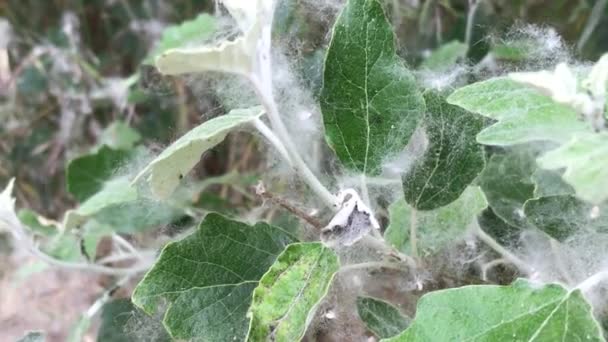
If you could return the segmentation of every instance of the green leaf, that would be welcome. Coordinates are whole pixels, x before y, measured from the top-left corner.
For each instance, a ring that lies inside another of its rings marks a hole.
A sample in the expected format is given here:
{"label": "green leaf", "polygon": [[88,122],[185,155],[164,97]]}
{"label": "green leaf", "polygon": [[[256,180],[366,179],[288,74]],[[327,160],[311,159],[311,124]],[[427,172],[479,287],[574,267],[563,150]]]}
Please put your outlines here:
{"label": "green leaf", "polygon": [[103,145],[96,153],[83,156],[76,158],[69,162],[66,172],[67,189],[78,201],[82,202],[95,194],[103,188],[106,181],[113,177],[117,170],[126,163],[131,155],[128,151],[115,150]]}
{"label": "green leaf", "polygon": [[518,240],[522,231],[522,227],[512,225],[508,223],[496,214],[490,206],[482,211],[477,220],[480,228],[502,245],[506,245],[510,246],[515,244]]}
{"label": "green leaf", "polygon": [[417,237],[417,248],[427,253],[435,251],[444,245],[461,237],[478,215],[487,205],[484,194],[479,187],[473,186],[467,188],[457,200],[446,206],[430,211],[414,211],[402,198],[389,206],[390,223],[384,236],[389,243],[399,250],[407,254],[412,252],[410,248],[410,232],[412,223],[416,225]]}
{"label": "green leaf", "polygon": [[556,103],[549,97],[544,95],[538,90],[531,87],[506,78],[494,78],[489,80],[475,83],[458,89],[448,97],[447,102],[459,106],[469,111],[497,120],[498,122],[482,131],[477,137],[477,141],[483,144],[504,146],[535,141],[552,141],[560,143],[567,142],[574,133],[590,131],[588,125],[579,119],[578,114],[569,106]]}
{"label": "green leaf", "polygon": [[531,177],[536,168],[534,159],[535,155],[532,151],[516,149],[503,153],[496,153],[490,157],[485,168],[478,179],[478,183],[484,192],[490,205],[493,209],[494,213],[511,225],[517,227],[526,227],[525,218],[523,212],[523,206],[526,201],[534,197],[534,186]]}
{"label": "green leaf", "polygon": [[140,327],[145,337],[145,341],[164,342],[168,342],[170,339],[163,326],[158,322],[153,322],[143,313],[139,312],[129,299],[117,299],[104,304],[101,315],[101,324],[98,330],[97,338],[97,342],[130,342],[143,341],[143,339],[137,339],[137,331],[132,331]]}
{"label": "green leaf", "polygon": [[101,324],[98,330],[97,341],[100,342],[108,341],[117,342],[131,342],[132,340],[127,334],[125,328],[135,308],[129,299],[117,299],[104,304],[101,315]]}
{"label": "green leaf", "polygon": [[41,332],[28,332],[24,337],[20,338],[17,342],[44,342],[45,340],[45,334]]}
{"label": "green leaf", "polygon": [[568,184],[563,181],[561,173],[557,171],[538,169],[533,173],[531,178],[535,185],[534,193],[534,197],[540,197],[562,195],[574,194],[575,190]]}
{"label": "green leaf", "polygon": [[97,214],[108,207],[128,202],[135,201],[138,197],[137,190],[134,188],[126,177],[122,177],[112,180],[106,181],[100,191],[96,193],[83,202],[77,209],[67,211],[64,216],[63,225],[65,229],[71,229],[79,226],[86,222],[88,218]]}
{"label": "green leaf", "polygon": [[224,341],[243,340],[247,334],[248,320],[246,316],[253,292],[260,279],[287,245],[296,241],[294,237],[278,228],[262,223],[251,226],[213,213],[206,216],[196,232],[180,241],[169,243],[163,250],[157,262],[135,289],[132,297],[133,303],[151,315],[156,311],[163,298],[168,305],[164,320],[164,324],[172,337],[179,339],[192,339],[196,341]]}
{"label": "green leaf", "polygon": [[119,150],[131,150],[141,139],[141,135],[123,121],[115,121],[107,127],[102,133],[99,139],[99,144],[108,146],[108,147]]}
{"label": "green leaf", "polygon": [[594,208],[595,206],[587,202],[583,201],[572,195],[559,195],[538,198],[527,201],[524,207],[524,212],[528,220],[538,228],[546,233],[558,241],[563,241],[572,235],[582,230],[595,231],[608,231],[608,206]]}
{"label": "green leaf", "polygon": [[567,143],[556,149],[550,151],[546,153],[537,160],[540,167],[547,169],[558,169],[565,168],[563,179],[574,188],[578,197],[591,203],[598,204],[603,202],[608,199],[608,155],[608,134],[604,133],[588,133],[588,134],[577,136]]}
{"label": "green leaf", "polygon": [[216,22],[216,18],[208,14],[200,14],[195,19],[182,22],[178,25],[169,26],[163,31],[161,39],[157,46],[143,62],[147,64],[152,64],[159,55],[171,49],[183,47],[189,44],[200,43],[207,39],[211,38],[211,35],[215,32],[217,24]]}
{"label": "green leaf", "polygon": [[129,180],[122,177],[117,179],[111,180],[106,182],[101,190],[92,196],[88,198],[85,202],[81,204],[77,210],[77,214],[84,216],[90,216],[96,213],[103,208],[112,205],[132,201],[137,199],[137,190],[131,186]]}
{"label": "green leaf", "polygon": [[259,56],[260,51],[269,47],[271,43],[265,39],[270,39],[270,35],[274,6],[273,1],[261,0],[242,1],[232,0],[225,0],[221,2],[233,17],[243,34],[235,39],[223,41],[218,45],[187,48],[169,49],[156,58],[156,66],[162,74],[172,75],[210,71],[215,71],[233,73],[250,76],[259,71],[260,61],[264,59]]}
{"label": "green leaf", "polygon": [[326,294],[334,275],[339,270],[339,262],[335,252],[319,243],[297,243],[288,246],[284,252],[279,256],[274,264],[261,279],[258,286],[254,291],[253,298],[249,314],[251,319],[247,341],[297,341],[302,338],[319,302]]}
{"label": "green leaf", "polygon": [[81,315],[81,316],[74,326],[70,330],[69,334],[65,342],[78,342],[83,341],[85,336],[90,328],[91,323],[91,319],[85,315]]}
{"label": "green leaf", "polygon": [[444,44],[435,50],[425,59],[421,65],[422,69],[437,71],[444,71],[455,65],[459,61],[465,59],[468,51],[468,45],[458,41],[451,41],[451,42]]}
{"label": "green leaf", "polygon": [[49,220],[39,215],[35,212],[31,210],[27,209],[20,209],[17,215],[22,224],[31,230],[34,234],[46,237],[50,237],[55,235],[59,232],[59,228],[57,223]]}
{"label": "green leaf", "polygon": [[522,42],[516,42],[512,43],[507,43],[497,44],[491,47],[491,52],[494,57],[500,60],[516,61],[522,61],[527,59],[531,56],[530,52],[531,48]]}
{"label": "green leaf", "polygon": [[236,109],[227,114],[209,120],[191,130],[168,147],[139,173],[133,182],[135,182],[149,172],[151,174],[149,179],[152,191],[158,198],[166,198],[171,195],[183,177],[199,162],[201,154],[223,141],[227,134],[239,126],[259,118],[264,112],[259,106],[246,109]]}
{"label": "green leaf", "polygon": [[374,333],[378,338],[389,338],[398,334],[405,330],[409,326],[410,320],[409,318],[401,314],[399,310],[390,304],[384,301],[370,297],[358,297],[356,303],[359,316],[366,325],[368,329]]}
{"label": "green leaf", "polygon": [[457,341],[604,341],[600,326],[593,316],[591,306],[587,303],[579,290],[569,291],[558,284],[544,285],[534,284],[524,280],[519,280],[509,286],[482,285],[437,291],[425,295],[418,302],[415,319],[410,327],[400,335],[385,341],[414,342]]}
{"label": "green leaf", "polygon": [[482,170],[485,165],[482,146],[477,144],[474,137],[484,128],[484,119],[455,106],[446,103],[444,98],[438,93],[430,91],[424,94],[424,98],[427,105],[427,113],[423,119],[423,125],[429,145],[423,157],[414,164],[411,170],[402,176],[405,198],[408,204],[419,210],[431,210],[448,204],[457,199]]}
{"label": "green leaf", "polygon": [[145,198],[140,198],[134,201],[126,202],[108,206],[103,208],[94,215],[94,219],[100,223],[110,226],[113,231],[123,233],[132,233],[144,231],[150,228],[166,225],[185,215],[184,210],[179,208],[174,207],[165,202],[160,202]]}
{"label": "green leaf", "polygon": [[327,52],[324,71],[324,83],[320,98],[327,140],[336,153],[341,162],[349,169],[375,176],[381,171],[381,163],[388,157],[403,150],[413,133],[424,110],[424,101],[418,89],[414,78],[401,59],[396,55],[393,31],[378,0],[349,0],[334,26],[332,39]]}

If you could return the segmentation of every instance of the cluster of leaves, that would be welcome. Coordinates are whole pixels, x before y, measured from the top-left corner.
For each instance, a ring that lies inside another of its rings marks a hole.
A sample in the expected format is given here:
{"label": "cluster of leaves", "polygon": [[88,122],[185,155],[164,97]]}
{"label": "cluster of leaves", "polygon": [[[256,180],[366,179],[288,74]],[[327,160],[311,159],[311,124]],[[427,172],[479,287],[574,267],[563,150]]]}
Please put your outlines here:
{"label": "cluster of leaves", "polygon": [[[324,135],[345,173],[358,175],[363,180],[360,191],[369,206],[381,202],[367,194],[367,180],[387,176],[386,163],[409,150],[421,151],[409,167],[399,170],[399,196],[388,207],[388,226],[374,237],[394,255],[419,264],[462,239],[467,230],[506,247],[515,246],[524,231],[542,232],[550,241],[565,242],[583,230],[605,235],[606,172],[603,168],[608,140],[603,128],[582,119],[575,105],[561,102],[536,87],[503,76],[471,84],[455,90],[424,81],[428,75],[448,71],[472,53],[467,44],[456,40],[440,46],[421,62],[418,69],[409,68],[398,53],[394,31],[380,0],[348,0],[335,22],[324,58],[318,99],[323,121]],[[241,32],[235,39],[188,47],[195,40],[212,37],[216,18],[205,15],[166,30],[158,49],[149,54],[143,63],[153,63],[164,76],[216,71],[241,75],[255,88],[260,106],[233,109],[190,130],[153,159],[139,143],[141,136],[124,123],[116,121],[103,132],[101,142],[92,152],[74,159],[67,166],[67,189],[81,205],[67,212],[62,223],[49,221],[30,211],[20,211],[19,218],[32,235],[44,237],[41,250],[60,261],[94,263],[99,239],[118,233],[133,234],[193,218],[192,192],[181,184],[203,154],[222,142],[229,133],[246,126],[254,126],[326,204],[340,206],[305,164],[291,141],[274,102],[271,63],[271,34],[274,1],[258,0],[247,2],[224,0],[223,4]],[[338,258],[344,246],[327,246],[298,232],[306,227],[283,227],[263,221],[250,225],[232,216],[206,212],[202,220],[187,237],[168,243],[132,294],[132,304],[148,315],[160,314],[169,339],[212,341],[283,341],[303,339],[335,278],[349,269]],[[360,319],[376,337],[390,341],[483,340],[604,340],[603,331],[582,291],[581,279],[554,279],[550,284],[520,279],[509,285],[473,285],[432,292],[420,298],[413,319],[387,301],[367,296],[357,297],[357,309]],[[510,61],[527,58],[525,44],[521,50],[496,44],[487,55]],[[602,96],[606,95],[606,70],[598,63],[596,80]],[[353,210],[343,231],[361,223]],[[521,267],[522,275],[532,276],[529,267]],[[9,192],[4,192],[4,200],[11,201]],[[387,254],[382,262],[392,262]]]}

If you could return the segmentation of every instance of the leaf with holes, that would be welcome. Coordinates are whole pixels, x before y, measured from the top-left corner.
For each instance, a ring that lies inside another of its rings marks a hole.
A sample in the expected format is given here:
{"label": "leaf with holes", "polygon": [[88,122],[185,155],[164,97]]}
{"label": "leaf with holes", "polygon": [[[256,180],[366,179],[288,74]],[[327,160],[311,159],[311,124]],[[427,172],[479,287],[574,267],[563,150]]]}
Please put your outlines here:
{"label": "leaf with holes", "polygon": [[477,141],[482,144],[504,146],[536,141],[551,141],[561,143],[567,142],[574,134],[591,130],[589,125],[579,119],[578,114],[569,106],[557,103],[550,98],[531,86],[521,84],[506,78],[494,78],[489,80],[475,83],[458,89],[448,97],[447,102],[459,106],[469,111],[497,120],[495,124],[483,130],[477,137]]}
{"label": "leaf with holes", "polygon": [[297,243],[288,246],[284,252],[279,256],[274,264],[260,280],[258,287],[254,290],[252,304],[250,310],[251,321],[247,341],[298,341],[303,337],[306,327],[311,320],[317,305],[326,294],[334,275],[339,270],[339,260],[333,251],[319,243]]}
{"label": "leaf with holes", "polygon": [[243,340],[247,334],[248,324],[247,311],[249,307],[253,291],[264,274],[287,245],[297,241],[294,237],[281,229],[264,223],[259,223],[253,226],[226,218],[217,214],[208,214],[194,233],[180,241],[169,243],[163,250],[157,262],[137,286],[132,297],[133,303],[151,315],[165,299],[167,305],[164,323],[172,337],[178,339],[202,341],[224,341]]}
{"label": "leaf with holes", "polygon": [[380,338],[389,338],[398,334],[405,330],[408,326],[410,322],[409,318],[401,314],[397,308],[384,301],[370,297],[358,297],[356,302],[358,314],[362,321],[366,324],[367,328]]}
{"label": "leaf with holes", "polygon": [[429,211],[417,211],[409,206],[402,198],[389,206],[390,223],[384,235],[385,239],[397,249],[405,253],[412,253],[411,247],[410,234],[413,224],[416,231],[417,243],[417,248],[428,254],[461,237],[474,221],[479,213],[488,205],[483,193],[479,187],[471,186],[466,189],[457,200],[443,207]]}
{"label": "leaf with holes", "polygon": [[534,284],[524,280],[518,280],[510,286],[484,285],[469,286],[433,292],[425,295],[418,302],[415,319],[410,327],[400,335],[384,341],[402,342],[467,341],[604,341],[600,326],[593,316],[591,305],[587,303],[579,290],[570,291],[557,284],[549,285]]}
{"label": "leaf with holes", "polygon": [[259,106],[246,109],[236,109],[227,114],[209,120],[191,130],[168,147],[139,173],[133,182],[137,181],[145,175],[150,173],[149,179],[152,191],[156,196],[163,199],[170,196],[183,178],[199,161],[202,154],[221,142],[229,132],[244,124],[248,123],[260,117],[264,112]]}
{"label": "leaf with holes", "polygon": [[330,45],[327,51],[323,78],[324,82],[320,99],[327,140],[336,153],[341,162],[349,169],[371,175],[379,174],[383,160],[403,150],[413,133],[424,110],[424,101],[418,89],[414,78],[403,62],[396,54],[393,31],[378,0],[349,0],[335,24]]}
{"label": "leaf with holes", "polygon": [[455,106],[446,103],[442,95],[436,92],[429,91],[424,94],[424,98],[427,105],[427,112],[423,118],[422,125],[429,143],[425,153],[402,178],[406,202],[418,210],[431,210],[448,204],[457,199],[482,170],[485,164],[483,154],[482,146],[475,141],[475,135],[484,128],[484,119]]}

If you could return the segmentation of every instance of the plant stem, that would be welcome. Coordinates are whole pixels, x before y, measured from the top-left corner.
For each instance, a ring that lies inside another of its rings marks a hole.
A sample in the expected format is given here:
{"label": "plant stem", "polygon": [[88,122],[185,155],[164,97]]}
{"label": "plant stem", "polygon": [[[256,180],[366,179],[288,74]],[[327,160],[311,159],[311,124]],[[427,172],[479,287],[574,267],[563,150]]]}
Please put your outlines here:
{"label": "plant stem", "polygon": [[92,319],[96,314],[111,298],[113,293],[119,288],[123,286],[131,279],[132,275],[126,275],[119,280],[110,288],[103,293],[101,297],[96,300],[89,308],[85,314],[86,319]]}
{"label": "plant stem", "polygon": [[509,251],[497,242],[490,236],[486,233],[477,225],[474,232],[477,237],[495,251],[499,254],[505,259],[512,263],[516,266],[523,272],[527,274],[533,273],[533,270],[518,257]]}
{"label": "plant stem", "polygon": [[469,0],[468,3],[469,3],[469,7],[467,15],[466,29],[465,34],[465,43],[470,49],[472,37],[473,31],[474,18],[481,0]]}
{"label": "plant stem", "polygon": [[482,275],[481,273],[481,278],[482,280],[487,282],[488,281],[487,276],[487,272],[492,268],[498,265],[509,263],[509,261],[504,258],[500,258],[495,260],[494,260],[482,265],[481,269]]}
{"label": "plant stem", "polygon": [[604,270],[595,274],[588,278],[578,285],[575,289],[577,289],[581,291],[582,292],[587,292],[600,283],[608,281],[608,270]]}
{"label": "plant stem", "polygon": [[263,121],[258,118],[254,119],[254,125],[257,130],[274,146],[282,157],[291,165],[293,165],[289,155],[286,150],[285,147],[281,141],[274,133]]}
{"label": "plant stem", "polygon": [[276,104],[273,98],[269,85],[264,86],[257,78],[253,77],[251,79],[259,99],[266,110],[274,131],[283,144],[289,158],[293,164],[292,165],[295,170],[309,186],[323,201],[327,206],[332,207],[336,205],[337,201],[336,197],[324,186],[309,168],[300,155],[290,137],[290,135],[282,121]]}
{"label": "plant stem", "polygon": [[570,276],[563,259],[562,256],[559,243],[555,239],[550,239],[551,250],[556,264],[559,271],[564,279],[568,285],[573,285],[574,281],[571,276]]}
{"label": "plant stem", "polygon": [[596,28],[600,21],[604,13],[608,0],[597,0],[592,9],[584,29],[577,43],[576,47],[578,52],[582,50]]}
{"label": "plant stem", "polygon": [[30,237],[29,237],[21,223],[15,218],[9,221],[7,220],[5,225],[13,236],[15,242],[24,248],[30,253],[44,262],[50,265],[68,269],[73,269],[93,272],[110,275],[124,276],[136,274],[145,271],[150,268],[150,267],[154,260],[141,260],[133,266],[128,268],[117,268],[104,266],[96,263],[76,262],[70,262],[57,259],[41,251]]}
{"label": "plant stem", "polygon": [[313,227],[319,232],[324,226],[315,218],[311,216],[289,203],[289,202],[266,191],[262,184],[256,188],[256,194],[263,198],[268,200],[282,207],[300,219],[303,220]]}
{"label": "plant stem", "polygon": [[376,269],[387,269],[400,271],[402,272],[406,270],[402,267],[399,267],[396,263],[377,261],[372,261],[370,262],[366,262],[347,265],[340,268],[339,272],[348,272],[354,270],[371,269],[369,268]]}
{"label": "plant stem", "polygon": [[412,267],[417,267],[417,261],[411,257],[400,252],[388,244],[384,240],[376,238],[370,235],[366,235],[361,239],[361,243],[370,247],[371,248],[379,251],[387,256],[391,256],[405,262]]}
{"label": "plant stem", "polygon": [[410,237],[411,252],[414,257],[418,257],[417,240],[417,210],[413,208],[411,209],[410,220]]}

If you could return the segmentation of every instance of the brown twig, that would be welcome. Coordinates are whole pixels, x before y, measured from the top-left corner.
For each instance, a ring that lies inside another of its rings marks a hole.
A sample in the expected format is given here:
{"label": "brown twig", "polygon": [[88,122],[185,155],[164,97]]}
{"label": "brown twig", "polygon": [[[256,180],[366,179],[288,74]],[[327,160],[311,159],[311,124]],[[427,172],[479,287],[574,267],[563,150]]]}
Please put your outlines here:
{"label": "brown twig", "polygon": [[295,216],[305,221],[316,229],[320,231],[324,226],[315,218],[301,210],[297,208],[286,200],[282,198],[276,196],[272,194],[267,191],[262,183],[259,183],[256,187],[256,194],[266,200],[268,200],[277,205],[280,206]]}

